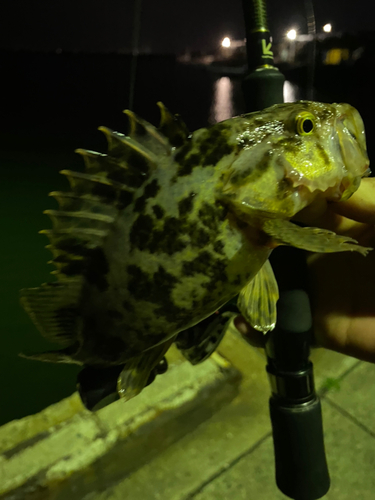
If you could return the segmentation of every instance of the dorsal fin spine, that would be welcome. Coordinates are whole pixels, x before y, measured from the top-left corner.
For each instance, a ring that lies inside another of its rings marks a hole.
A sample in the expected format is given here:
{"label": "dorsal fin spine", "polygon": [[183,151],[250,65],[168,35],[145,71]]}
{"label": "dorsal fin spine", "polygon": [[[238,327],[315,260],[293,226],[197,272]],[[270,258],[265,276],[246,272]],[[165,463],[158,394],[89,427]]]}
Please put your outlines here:
{"label": "dorsal fin spine", "polygon": [[52,233],[67,234],[75,234],[87,236],[90,236],[105,237],[107,233],[106,231],[99,230],[95,229],[83,228],[64,228],[66,229],[56,230],[58,231],[49,229],[41,230],[40,229],[39,234],[44,234],[48,236]]}
{"label": "dorsal fin spine", "polygon": [[51,218],[56,217],[65,217],[80,218],[94,220],[101,222],[109,223],[107,224],[113,223],[114,217],[109,216],[101,214],[87,212],[81,211],[65,211],[48,209],[42,213],[45,214],[51,217]]}
{"label": "dorsal fin spine", "polygon": [[49,196],[54,197],[58,203],[59,206],[59,210],[66,212],[86,212],[106,215],[114,218],[117,214],[117,208],[111,204],[105,202],[101,197],[88,194],[82,195],[72,192],[63,192],[56,191],[49,193]]}
{"label": "dorsal fin spine", "polygon": [[149,149],[145,148],[138,142],[129,137],[114,131],[106,127],[102,126],[98,129],[105,134],[108,144],[108,149],[110,156],[114,156],[116,158],[121,158],[130,164],[132,164],[147,174],[150,168],[156,168],[157,164],[157,159],[153,153]]}
{"label": "dorsal fin spine", "polygon": [[159,108],[161,113],[161,117],[159,126],[159,130],[162,134],[166,136],[170,144],[174,147],[179,147],[183,145],[187,140],[190,134],[188,128],[179,115],[172,115],[162,102],[159,101],[157,104]]}
{"label": "dorsal fin spine", "polygon": [[67,176],[69,180],[69,178],[86,180],[92,182],[114,186],[120,188],[123,186],[121,184],[116,182],[117,181],[111,181],[107,179],[104,175],[100,176],[101,175],[95,175],[91,174],[72,171],[67,169],[60,170],[60,174]]}
{"label": "dorsal fin spine", "polygon": [[129,119],[130,127],[129,136],[148,148],[156,154],[161,152],[171,154],[172,148],[167,139],[158,129],[148,122],[142,119],[132,111],[127,109],[122,112],[127,115]]}
{"label": "dorsal fin spine", "polygon": [[77,228],[66,228],[62,229],[48,229],[39,231],[39,234],[43,234],[47,236],[52,246],[56,248],[65,249],[69,250],[69,248],[79,245],[90,249],[101,246],[103,239],[108,235],[108,230],[106,231],[97,229]]}
{"label": "dorsal fin spine", "polygon": [[106,172],[108,169],[108,167],[114,167],[119,169],[123,169],[128,172],[135,174],[140,173],[134,167],[127,163],[122,159],[107,155],[107,154],[100,153],[93,151],[79,148],[74,151],[79,154],[83,157],[84,162],[87,173],[93,173],[93,174]]}

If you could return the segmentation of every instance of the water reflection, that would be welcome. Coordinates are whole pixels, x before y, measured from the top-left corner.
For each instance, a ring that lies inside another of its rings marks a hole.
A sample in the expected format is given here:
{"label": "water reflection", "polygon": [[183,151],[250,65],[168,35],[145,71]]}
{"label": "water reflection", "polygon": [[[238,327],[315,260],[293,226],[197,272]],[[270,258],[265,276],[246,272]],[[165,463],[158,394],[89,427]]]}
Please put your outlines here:
{"label": "water reflection", "polygon": [[283,90],[283,94],[284,102],[294,102],[300,99],[298,86],[294,84],[287,80],[284,83]]}
{"label": "water reflection", "polygon": [[214,93],[211,107],[210,111],[210,115],[209,119],[210,123],[216,123],[229,118],[233,117],[233,83],[229,77],[224,76],[216,80],[214,84]]}
{"label": "water reflection", "polygon": [[[229,77],[224,76],[217,79],[213,84],[213,94],[212,101],[209,113],[209,123],[216,123],[230,118],[236,114],[243,112],[243,103],[237,102],[236,106],[234,100],[241,100],[238,94],[241,94],[241,89],[240,82],[236,81],[232,81]],[[294,102],[301,99],[299,86],[287,80],[284,83],[283,92],[284,102]]]}

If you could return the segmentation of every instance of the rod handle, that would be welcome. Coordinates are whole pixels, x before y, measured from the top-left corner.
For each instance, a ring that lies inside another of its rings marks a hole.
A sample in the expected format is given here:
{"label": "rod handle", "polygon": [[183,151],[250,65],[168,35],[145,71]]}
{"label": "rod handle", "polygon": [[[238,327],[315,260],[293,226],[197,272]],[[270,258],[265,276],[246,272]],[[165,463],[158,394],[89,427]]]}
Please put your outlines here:
{"label": "rod handle", "polygon": [[316,395],[312,400],[302,404],[288,406],[280,398],[271,397],[269,403],[270,413],[273,431],[276,477],[277,486],[284,494],[296,500],[317,500],[328,492],[330,485],[330,478],[325,453],[323,431],[322,416],[320,399]]}

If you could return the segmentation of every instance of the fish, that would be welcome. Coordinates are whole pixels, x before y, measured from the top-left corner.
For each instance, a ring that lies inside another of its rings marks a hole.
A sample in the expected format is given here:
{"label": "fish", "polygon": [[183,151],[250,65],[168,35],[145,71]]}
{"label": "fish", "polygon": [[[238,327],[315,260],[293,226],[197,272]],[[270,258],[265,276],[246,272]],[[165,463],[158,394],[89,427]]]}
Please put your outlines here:
{"label": "fish", "polygon": [[[49,193],[58,201],[59,208],[44,211],[52,220],[53,228],[42,231],[49,239],[57,280],[37,287],[21,290],[21,303],[43,337],[60,345],[61,349],[23,356],[33,359],[102,368],[124,365],[116,383],[119,396],[127,400],[140,393],[163,362],[165,354],[173,343],[180,347],[184,334],[238,296],[237,304],[241,313],[254,328],[265,333],[275,327],[278,287],[268,258],[276,246],[287,245],[314,252],[356,251],[365,256],[370,249],[361,246],[353,239],[324,229],[298,226],[293,220],[300,211],[323,201],[327,203],[347,200],[358,188],[362,178],[370,173],[364,126],[361,116],[352,105],[300,101],[275,105],[264,110],[237,116],[191,133],[179,115],[172,114],[162,103],[158,103],[162,115],[158,128],[126,109],[130,127],[127,135],[99,126],[109,142],[107,154],[79,149],[85,164],[84,172],[60,171],[69,180],[70,190]],[[199,338],[199,330],[195,330],[197,346],[201,342],[208,356],[216,349],[217,342]],[[203,357],[193,349],[185,349],[188,359],[194,364],[194,356]]]}

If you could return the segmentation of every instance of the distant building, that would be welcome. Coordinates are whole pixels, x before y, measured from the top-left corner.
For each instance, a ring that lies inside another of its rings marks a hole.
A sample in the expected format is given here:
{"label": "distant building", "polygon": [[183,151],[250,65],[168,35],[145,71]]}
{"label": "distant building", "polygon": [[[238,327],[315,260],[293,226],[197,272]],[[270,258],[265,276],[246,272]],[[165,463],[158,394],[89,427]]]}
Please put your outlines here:
{"label": "distant building", "polygon": [[373,41],[374,37],[374,33],[353,34],[331,33],[320,33],[315,36],[311,35],[297,35],[294,40],[285,39],[274,45],[275,64],[280,65],[305,65],[308,61],[308,56],[311,45],[315,39],[316,47],[316,60],[317,64],[328,65],[333,65],[352,64],[363,56],[365,50]]}
{"label": "distant building", "polygon": [[[274,55],[274,61],[277,66],[305,66],[311,64],[312,48],[312,43],[315,42],[316,65],[351,65],[358,61],[374,59],[375,50],[375,32],[369,32],[356,34],[324,32],[314,35],[295,33],[293,39],[285,37],[280,41],[274,43],[272,48]],[[214,52],[208,53],[199,51],[191,52],[187,51],[178,58],[179,62],[225,67],[240,68],[244,69],[247,63],[246,50],[246,40],[232,40],[225,37]]]}

